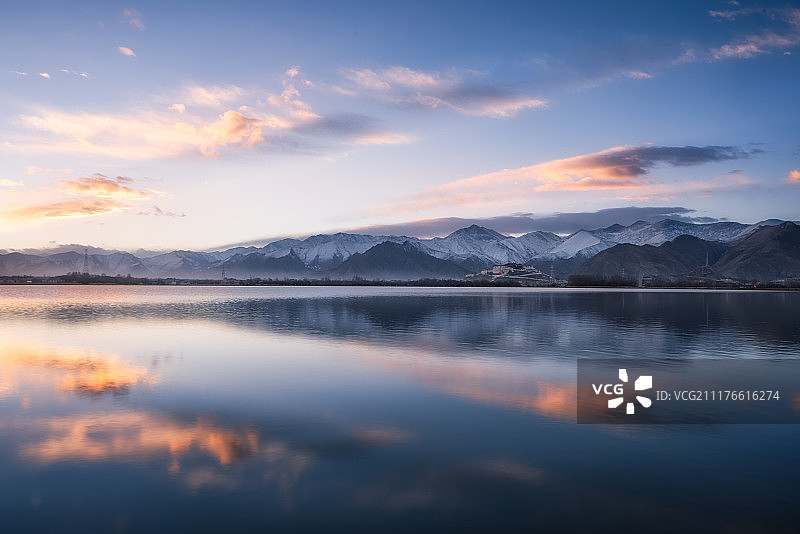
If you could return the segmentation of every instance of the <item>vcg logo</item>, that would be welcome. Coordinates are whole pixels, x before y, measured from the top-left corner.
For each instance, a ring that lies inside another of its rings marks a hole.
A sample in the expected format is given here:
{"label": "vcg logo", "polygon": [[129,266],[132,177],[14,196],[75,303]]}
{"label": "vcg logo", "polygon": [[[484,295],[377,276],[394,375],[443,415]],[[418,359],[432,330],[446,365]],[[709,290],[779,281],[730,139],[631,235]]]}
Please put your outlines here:
{"label": "vcg logo", "polygon": [[[596,396],[602,393],[606,395],[616,395],[616,397],[608,400],[608,409],[615,409],[624,403],[624,384],[628,382],[628,377],[626,369],[619,369],[619,378],[623,383],[611,384],[591,384]],[[652,388],[652,376],[648,375],[643,375],[638,377],[634,383],[634,387],[635,391],[644,391]],[[643,396],[635,396],[635,399],[645,408],[649,408],[652,403],[650,398]],[[626,414],[635,414],[635,407],[633,401],[626,403]]]}

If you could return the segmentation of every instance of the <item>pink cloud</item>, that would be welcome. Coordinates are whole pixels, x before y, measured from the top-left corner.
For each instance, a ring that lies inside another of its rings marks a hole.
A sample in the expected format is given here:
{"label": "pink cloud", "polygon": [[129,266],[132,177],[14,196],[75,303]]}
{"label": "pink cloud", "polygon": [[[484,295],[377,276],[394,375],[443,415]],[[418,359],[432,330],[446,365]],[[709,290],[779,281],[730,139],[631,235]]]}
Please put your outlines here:
{"label": "pink cloud", "polygon": [[800,170],[792,170],[786,178],[786,180],[791,182],[800,183]]}
{"label": "pink cloud", "polygon": [[90,177],[82,177],[75,180],[58,180],[62,184],[61,189],[68,194],[88,196],[102,198],[122,200],[141,200],[148,199],[152,196],[150,192],[131,188],[127,184],[133,183],[130,178],[122,177],[110,178],[100,174],[96,174]]}
{"label": "pink cloud", "polygon": [[703,194],[720,189],[749,185],[753,182],[743,175],[727,176],[724,180],[691,182],[664,183],[651,178],[650,171],[659,166],[681,167],[750,157],[750,153],[734,147],[709,146],[705,147],[669,147],[645,145],[617,147],[596,153],[546,162],[526,167],[504,170],[454,181],[423,190],[378,212],[382,214],[423,211],[434,208],[461,206],[485,207],[491,205],[510,205],[524,203],[542,195],[563,192],[626,191],[629,198],[686,194]]}
{"label": "pink cloud", "polygon": [[251,148],[263,140],[261,129],[283,126],[278,120],[259,120],[232,110],[227,111],[211,122],[194,117],[176,122],[174,114],[146,112],[131,116],[126,116],[80,113],[68,113],[43,110],[37,114],[19,117],[22,125],[46,135],[37,144],[15,145],[15,149],[41,153],[51,152],[101,155],[133,160],[169,157],[197,151],[207,155],[216,155],[214,148],[236,144]]}
{"label": "pink cloud", "polygon": [[[33,135],[26,135],[21,143],[8,143],[14,150],[39,154],[53,153],[84,154],[131,160],[157,159],[196,153],[216,157],[222,147],[251,149],[283,137],[290,138],[294,146],[309,143],[308,139],[316,135],[325,136],[327,145],[334,134],[341,145],[393,144],[410,142],[409,138],[401,134],[378,129],[368,120],[347,122],[336,117],[330,118],[319,115],[310,104],[302,99],[298,86],[309,87],[300,77],[299,67],[293,67],[285,73],[280,94],[254,94],[235,85],[195,86],[183,89],[180,102],[176,104],[176,93],[154,99],[155,108],[134,110],[126,114],[111,114],[61,111],[43,108],[16,118],[17,124],[31,131]],[[243,98],[252,98],[253,105],[228,106]],[[223,107],[225,111],[213,112],[210,108]]]}
{"label": "pink cloud", "polygon": [[[3,218],[15,222],[26,222],[49,219],[83,217],[105,214],[125,210],[131,207],[137,202],[151,199],[155,195],[162,195],[162,192],[152,189],[138,189],[133,186],[134,180],[127,177],[119,176],[112,178],[97,173],[87,177],[80,177],[74,180],[59,180],[59,192],[76,198],[68,200],[57,200],[11,209],[3,211]],[[39,194],[46,196],[52,193],[52,189],[40,189]]]}
{"label": "pink cloud", "polygon": [[56,218],[63,218],[82,217],[103,214],[127,208],[127,204],[117,201],[109,199],[98,199],[94,200],[79,200],[53,203],[37,206],[32,206],[9,211],[5,214],[7,218],[19,221],[25,221]]}
{"label": "pink cloud", "polygon": [[366,145],[376,145],[399,144],[407,144],[411,142],[411,139],[407,136],[395,133],[375,133],[373,134],[368,134],[360,136],[355,140],[357,144]]}
{"label": "pink cloud", "polygon": [[252,149],[263,141],[262,129],[263,123],[255,119],[249,118],[235,111],[229,110],[220,116],[218,121],[204,127],[204,137],[206,141],[201,149],[205,155],[216,156],[217,154],[214,148],[234,144],[241,144]]}
{"label": "pink cloud", "polygon": [[131,27],[138,30],[144,30],[145,26],[142,20],[142,14],[134,9],[126,9],[128,8],[122,10],[122,15],[128,22]]}
{"label": "pink cloud", "polygon": [[130,48],[122,46],[118,46],[118,51],[122,54],[126,56],[132,57],[136,57],[135,53],[130,49]]}

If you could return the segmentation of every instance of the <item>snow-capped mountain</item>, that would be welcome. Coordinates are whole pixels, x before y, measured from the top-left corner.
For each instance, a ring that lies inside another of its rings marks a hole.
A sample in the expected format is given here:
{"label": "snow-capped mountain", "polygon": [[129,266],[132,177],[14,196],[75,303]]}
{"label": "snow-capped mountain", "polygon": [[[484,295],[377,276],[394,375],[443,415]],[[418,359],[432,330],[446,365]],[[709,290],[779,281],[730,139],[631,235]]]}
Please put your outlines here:
{"label": "snow-capped mountain", "polygon": [[591,232],[585,230],[581,230],[569,236],[546,253],[544,256],[563,259],[573,257],[578,255],[588,257],[593,255],[611,246],[611,243],[601,240]]}
{"label": "snow-capped mountain", "polygon": [[437,258],[455,261],[461,261],[473,259],[477,259],[486,263],[505,263],[516,260],[515,251],[507,246],[504,242],[509,237],[495,231],[476,225],[458,230],[443,238],[435,238],[421,242],[423,249],[429,254]]}
{"label": "snow-capped mountain", "polygon": [[[594,231],[594,235],[604,241],[641,245],[648,244],[657,246],[681,235],[690,235],[708,241],[730,242],[744,236],[750,227],[737,222],[722,222],[706,224],[695,224],[667,219],[653,223],[647,223],[643,221],[639,221],[627,227],[614,226]],[[763,224],[753,225],[751,232]]]}
{"label": "snow-capped mountain", "polygon": [[[83,271],[84,255],[76,252],[62,252],[43,256],[15,253],[0,255],[0,275],[19,275],[50,276]],[[129,253],[121,252],[116,252],[109,254],[96,254],[88,255],[88,267],[90,272],[95,274],[126,275],[141,277],[154,276],[153,272],[146,267],[141,259]]]}
{"label": "snow-capped mountain", "polygon": [[[684,234],[708,241],[731,243],[740,241],[764,226],[774,226],[783,222],[772,219],[749,225],[733,222],[695,224],[667,219],[653,223],[640,221],[628,226],[617,225],[591,230],[580,230],[568,236],[536,231],[517,237],[511,237],[477,225],[458,230],[443,238],[421,239],[403,236],[378,236],[344,233],[314,235],[305,239],[282,239],[260,247],[239,247],[211,252],[199,252],[180,250],[159,254],[143,253],[141,257],[124,252],[88,249],[89,273],[96,274],[192,278],[220,278],[224,270],[227,276],[244,277],[326,277],[355,254],[362,254],[383,243],[407,244],[419,253],[451,262],[472,273],[494,264],[555,262],[573,266],[617,244],[648,245],[658,246]],[[79,252],[79,245],[70,245],[71,251],[43,251],[25,254],[17,252],[0,255],[0,275],[56,275],[83,270],[84,254]]]}
{"label": "snow-capped mountain", "polygon": [[207,271],[214,265],[218,263],[218,259],[213,256],[209,253],[196,252],[183,250],[178,250],[152,257],[143,259],[142,262],[151,272],[158,276],[166,276],[189,277]]}
{"label": "snow-capped mountain", "polygon": [[784,222],[778,225],[762,225],[738,241],[705,240],[684,234],[658,246],[648,244],[638,245],[625,243],[616,245],[595,255],[576,269],[575,274],[585,274],[595,276],[617,276],[626,273],[630,276],[644,275],[665,277],[684,276],[692,272],[696,275],[745,280],[760,280],[764,281],[798,277],[800,273],[800,226],[790,222]]}
{"label": "snow-capped mountain", "polygon": [[516,252],[521,263],[525,263],[526,259],[542,257],[563,241],[564,239],[553,233],[540,231],[535,231],[523,235],[517,238],[506,238],[503,242],[507,246]]}
{"label": "snow-capped mountain", "polygon": [[461,265],[485,266],[512,262],[519,263],[524,263],[533,258],[543,257],[555,246],[561,243],[563,239],[555,234],[548,232],[535,231],[516,238],[506,236],[495,231],[477,225],[473,225],[467,228],[460,229],[445,237],[419,241],[421,248],[429,254],[437,258],[449,260]]}
{"label": "snow-capped mountain", "polygon": [[735,222],[721,222],[705,224],[697,224],[666,219],[652,223],[638,221],[626,227],[618,224],[595,230],[580,230],[569,236],[561,243],[555,246],[546,254],[539,257],[545,258],[549,257],[566,259],[578,256],[589,258],[600,252],[617,244],[652,245],[657,246],[669,242],[682,235],[688,235],[708,241],[727,242],[734,242],[742,239],[763,226],[773,226],[783,222],[772,218],[749,226]]}
{"label": "snow-capped mountain", "polygon": [[330,235],[323,234],[312,236],[303,240],[287,239],[268,244],[257,252],[267,257],[280,258],[292,253],[298,257],[309,269],[320,271],[332,268],[337,266],[354,254],[363,253],[377,245],[388,241],[398,243],[402,243],[406,241],[416,241],[416,239],[402,236],[377,236],[341,233]]}

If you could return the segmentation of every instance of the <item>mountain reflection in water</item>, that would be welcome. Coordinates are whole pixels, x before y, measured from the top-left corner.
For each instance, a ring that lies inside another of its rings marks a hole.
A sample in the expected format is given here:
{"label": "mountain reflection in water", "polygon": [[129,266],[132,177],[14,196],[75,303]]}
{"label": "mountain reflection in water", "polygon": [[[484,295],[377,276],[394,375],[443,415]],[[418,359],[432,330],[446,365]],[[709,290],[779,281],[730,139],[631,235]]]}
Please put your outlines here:
{"label": "mountain reflection in water", "polygon": [[575,424],[575,359],[582,357],[659,358],[676,367],[694,358],[800,358],[799,293],[611,291],[453,290],[393,288],[214,288],[26,287],[0,289],[0,464],[4,474],[0,510],[13,532],[60,530],[151,532],[173,530],[302,531],[486,531],[624,529],[711,532],[733,529],[793,532],[799,467],[795,452],[800,434],[795,425],[616,426]]}

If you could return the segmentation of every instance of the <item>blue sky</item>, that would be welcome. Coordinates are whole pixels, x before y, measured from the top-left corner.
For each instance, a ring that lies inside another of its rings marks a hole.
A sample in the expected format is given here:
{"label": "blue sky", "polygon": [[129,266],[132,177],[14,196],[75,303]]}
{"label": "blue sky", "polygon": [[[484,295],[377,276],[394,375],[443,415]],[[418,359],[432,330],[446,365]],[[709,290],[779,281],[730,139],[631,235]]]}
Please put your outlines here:
{"label": "blue sky", "polygon": [[38,247],[59,243],[80,243],[111,248],[207,248],[268,237],[353,229],[435,229],[429,220],[501,221],[514,214],[546,218],[561,213],[610,213],[611,208],[638,208],[628,213],[671,213],[700,220],[723,219],[751,222],[769,218],[797,219],[800,196],[800,4],[702,1],[664,3],[532,2],[306,2],[302,3],[174,2],[30,2],[2,7],[0,36],[0,248]]}

